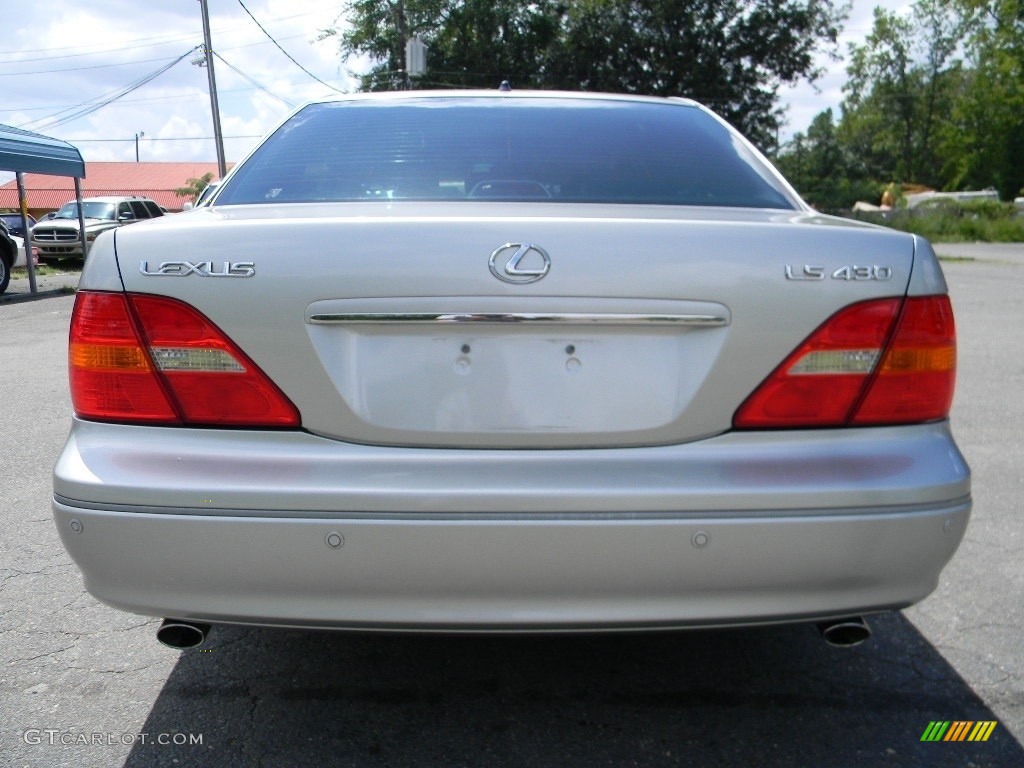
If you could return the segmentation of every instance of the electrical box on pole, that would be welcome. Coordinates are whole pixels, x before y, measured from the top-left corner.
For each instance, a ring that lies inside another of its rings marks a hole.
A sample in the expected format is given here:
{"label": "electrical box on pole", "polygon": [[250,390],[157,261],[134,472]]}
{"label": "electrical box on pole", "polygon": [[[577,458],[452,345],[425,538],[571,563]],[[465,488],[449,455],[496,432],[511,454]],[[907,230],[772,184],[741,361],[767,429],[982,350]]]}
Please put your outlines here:
{"label": "electrical box on pole", "polygon": [[406,60],[406,72],[408,77],[416,77],[423,76],[426,72],[426,58],[427,46],[417,34],[406,42],[405,52]]}

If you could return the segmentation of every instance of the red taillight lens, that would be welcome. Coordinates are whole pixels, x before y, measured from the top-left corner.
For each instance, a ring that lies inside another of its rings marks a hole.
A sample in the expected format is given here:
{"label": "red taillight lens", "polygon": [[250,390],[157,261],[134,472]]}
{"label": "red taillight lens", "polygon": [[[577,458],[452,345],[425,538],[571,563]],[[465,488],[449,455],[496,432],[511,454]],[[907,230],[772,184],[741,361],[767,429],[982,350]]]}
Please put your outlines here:
{"label": "red taillight lens", "polygon": [[69,378],[74,410],[81,418],[107,420],[128,420],[140,423],[178,423],[179,418],[166,395],[147,354],[140,342],[124,296],[120,294],[93,293],[80,291],[77,295],[72,318],[69,346]]}
{"label": "red taillight lens", "polygon": [[251,360],[201,313],[180,301],[160,297],[83,291],[78,294],[71,324],[70,375],[73,405],[77,414],[83,418],[134,423],[155,423],[247,427],[297,427],[301,421],[295,407]]}
{"label": "red taillight lens", "polygon": [[894,336],[870,383],[865,396],[851,417],[851,423],[859,425],[921,422],[946,418],[952,404],[955,385],[956,365],[955,327],[951,304],[946,296],[907,298]]}
{"label": "red taillight lens", "polygon": [[950,303],[947,296],[872,300],[847,307],[828,320],[808,339],[747,399],[734,416],[734,426],[738,429],[827,427],[925,422],[947,417],[952,400],[955,376],[955,331]]}

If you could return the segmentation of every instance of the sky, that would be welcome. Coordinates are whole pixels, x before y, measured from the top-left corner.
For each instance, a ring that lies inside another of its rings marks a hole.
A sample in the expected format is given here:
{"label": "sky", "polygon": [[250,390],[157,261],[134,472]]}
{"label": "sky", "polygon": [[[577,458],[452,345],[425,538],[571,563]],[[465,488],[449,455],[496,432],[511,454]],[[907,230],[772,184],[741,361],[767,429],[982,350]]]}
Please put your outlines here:
{"label": "sky", "polygon": [[[5,0],[4,31],[0,44],[0,122],[71,142],[87,161],[216,161],[207,69],[193,64],[204,36],[200,0],[75,0],[16,3]],[[365,62],[342,63],[336,39],[317,40],[320,30],[338,26],[346,4],[335,0],[208,0],[216,82],[226,161],[237,162],[272,128],[304,101],[356,89],[349,67],[365,67]],[[823,62],[830,71],[814,86],[804,84],[779,91],[789,122],[780,135],[784,139],[807,128],[815,114],[830,106],[838,113],[846,62]],[[894,11],[910,5],[904,0],[855,0],[841,40],[841,52],[870,32],[873,6],[882,5]]]}

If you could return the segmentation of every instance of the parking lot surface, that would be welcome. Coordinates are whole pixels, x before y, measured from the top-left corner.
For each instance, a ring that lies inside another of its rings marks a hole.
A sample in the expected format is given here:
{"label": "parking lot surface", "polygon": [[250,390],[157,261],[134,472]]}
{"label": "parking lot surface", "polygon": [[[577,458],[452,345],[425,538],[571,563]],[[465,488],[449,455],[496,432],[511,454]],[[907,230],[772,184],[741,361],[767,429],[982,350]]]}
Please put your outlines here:
{"label": "parking lot surface", "polygon": [[[50,470],[70,423],[64,349],[73,298],[53,288],[44,297],[0,301],[0,408],[3,436],[0,467],[0,766],[146,766],[670,766],[1024,766],[1024,491],[1024,301],[1024,246],[939,246],[958,319],[959,375],[952,427],[974,473],[974,513],[964,542],[932,597],[903,613],[870,617],[874,638],[852,650],[828,647],[810,625],[641,635],[533,637],[391,636],[219,627],[199,650],[177,653],[156,643],[158,620],[121,613],[96,602],[84,591],[79,573],[61,546],[50,515]],[[934,721],[996,722],[985,742],[929,742],[921,738]]]}

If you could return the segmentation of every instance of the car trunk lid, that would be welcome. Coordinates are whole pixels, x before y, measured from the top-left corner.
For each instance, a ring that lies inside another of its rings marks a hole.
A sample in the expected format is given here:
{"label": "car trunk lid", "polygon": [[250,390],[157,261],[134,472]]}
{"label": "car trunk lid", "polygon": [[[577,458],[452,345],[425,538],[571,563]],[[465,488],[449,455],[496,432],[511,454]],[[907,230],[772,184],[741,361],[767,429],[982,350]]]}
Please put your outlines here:
{"label": "car trunk lid", "polygon": [[173,225],[118,230],[118,246],[125,289],[180,298],[203,312],[253,359],[300,409],[303,428],[326,437],[372,444],[499,447],[589,447],[683,442],[726,431],[738,406],[805,337],[840,308],[865,299],[905,294],[913,261],[912,237],[801,213],[667,207],[461,203],[358,204],[228,206],[189,213]]}

